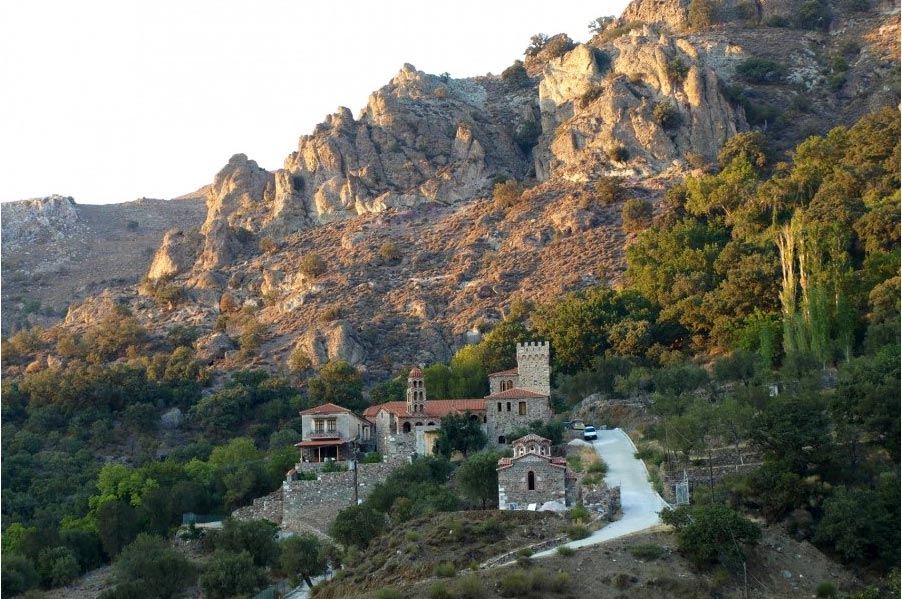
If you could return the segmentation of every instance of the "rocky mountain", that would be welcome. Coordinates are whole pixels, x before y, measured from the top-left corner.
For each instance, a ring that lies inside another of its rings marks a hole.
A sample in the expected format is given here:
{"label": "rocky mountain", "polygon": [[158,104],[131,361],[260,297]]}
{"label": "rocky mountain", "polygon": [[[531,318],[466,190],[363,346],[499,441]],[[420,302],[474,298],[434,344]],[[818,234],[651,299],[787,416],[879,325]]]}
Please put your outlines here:
{"label": "rocky mountain", "polygon": [[[343,107],[304,137],[279,170],[269,172],[244,155],[233,156],[209,185],[192,197],[170,202],[147,200],[114,206],[88,207],[58,197],[3,206],[4,333],[21,325],[29,301],[60,308],[66,299],[84,301],[68,309],[67,326],[86,327],[116,303],[127,303],[142,322],[160,333],[177,324],[192,324],[202,332],[197,348],[227,366],[235,356],[232,343],[252,321],[262,340],[255,361],[279,369],[297,349],[317,365],[341,357],[380,378],[406,363],[446,360],[461,344],[478,339],[480,329],[500,319],[515,299],[542,300],[601,281],[615,284],[623,267],[623,248],[630,240],[620,227],[621,201],[604,197],[596,182],[622,176],[629,195],[657,201],[670,181],[712,164],[726,139],[750,128],[766,132],[777,151],[899,100],[898,4],[826,4],[795,1],[742,3],[669,0],[637,0],[586,44],[574,44],[565,35],[546,39],[502,75],[456,79],[422,73],[409,64],[372,96],[357,117]],[[492,186],[506,178],[521,182],[526,188],[514,201],[493,202]],[[178,301],[155,301],[160,288],[176,289]],[[711,8],[703,27],[699,25],[700,6]],[[797,20],[820,6],[811,23]],[[315,254],[322,266],[309,268]]]}

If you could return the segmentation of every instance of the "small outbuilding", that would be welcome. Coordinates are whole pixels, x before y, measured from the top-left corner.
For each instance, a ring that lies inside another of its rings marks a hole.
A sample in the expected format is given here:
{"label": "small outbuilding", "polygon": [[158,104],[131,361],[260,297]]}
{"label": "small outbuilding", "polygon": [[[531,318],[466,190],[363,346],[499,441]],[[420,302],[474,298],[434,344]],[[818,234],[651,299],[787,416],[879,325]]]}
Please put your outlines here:
{"label": "small outbuilding", "polygon": [[577,477],[568,469],[565,458],[551,456],[551,441],[535,434],[529,434],[512,442],[513,457],[500,459],[497,466],[498,478],[499,506],[500,510],[520,510],[533,509],[549,502],[557,502],[569,507],[575,504],[577,496]]}

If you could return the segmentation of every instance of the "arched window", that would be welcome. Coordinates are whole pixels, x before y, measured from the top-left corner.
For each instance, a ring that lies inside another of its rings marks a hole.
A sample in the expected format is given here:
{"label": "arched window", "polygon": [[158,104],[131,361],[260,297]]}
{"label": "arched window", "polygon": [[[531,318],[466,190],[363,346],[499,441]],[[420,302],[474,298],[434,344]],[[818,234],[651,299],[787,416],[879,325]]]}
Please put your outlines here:
{"label": "arched window", "polygon": [[498,443],[499,445],[503,445],[506,444],[506,439],[504,435],[502,435],[498,437]]}
{"label": "arched window", "polygon": [[532,491],[535,490],[535,475],[533,471],[528,471],[527,478],[527,482],[528,490]]}
{"label": "arched window", "polygon": [[411,432],[411,426],[409,422],[405,422],[403,425],[403,431],[404,433],[408,433]]}
{"label": "arched window", "polygon": [[435,423],[430,421],[430,422],[427,423],[427,426],[435,426]]}
{"label": "arched window", "polygon": [[421,427],[423,426],[423,422],[416,422],[415,425],[417,427]]}

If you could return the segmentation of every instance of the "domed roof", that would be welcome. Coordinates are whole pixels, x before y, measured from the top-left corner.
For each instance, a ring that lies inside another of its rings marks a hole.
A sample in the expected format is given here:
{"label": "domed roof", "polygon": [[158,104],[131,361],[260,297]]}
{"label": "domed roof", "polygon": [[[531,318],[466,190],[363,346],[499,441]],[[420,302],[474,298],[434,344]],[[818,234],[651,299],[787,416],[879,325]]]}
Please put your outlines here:
{"label": "domed roof", "polygon": [[409,379],[414,378],[423,378],[423,373],[422,371],[419,367],[415,366],[414,367],[410,372],[408,376]]}

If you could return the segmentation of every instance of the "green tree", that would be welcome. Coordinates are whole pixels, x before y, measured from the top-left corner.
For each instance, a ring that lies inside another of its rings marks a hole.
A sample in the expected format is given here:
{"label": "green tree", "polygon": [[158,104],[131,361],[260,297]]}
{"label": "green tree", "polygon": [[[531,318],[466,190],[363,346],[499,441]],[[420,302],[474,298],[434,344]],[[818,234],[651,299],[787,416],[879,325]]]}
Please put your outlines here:
{"label": "green tree", "polygon": [[115,557],[127,545],[136,537],[140,529],[140,524],[137,512],[127,501],[119,499],[105,502],[100,505],[96,511],[95,516],[96,527],[105,553],[111,557]]}
{"label": "green tree", "polygon": [[169,547],[163,539],[145,534],[141,534],[122,551],[114,563],[114,580],[119,584],[138,584],[153,590],[154,596],[166,599],[176,596],[194,581],[196,575],[193,565],[185,556]]}
{"label": "green tree", "polygon": [[313,585],[312,578],[326,573],[328,565],[323,545],[317,537],[312,534],[307,533],[290,537],[280,544],[280,561],[281,569],[290,575],[295,582],[299,578],[304,580],[310,589]]}
{"label": "green tree", "polygon": [[498,478],[496,469],[498,464],[499,455],[493,451],[475,453],[465,460],[456,472],[455,478],[465,497],[474,500],[481,501],[482,509],[486,509],[487,501],[497,498],[498,492]]}
{"label": "green tree", "polygon": [[77,578],[79,574],[79,565],[73,552],[67,547],[59,546],[42,550],[38,557],[38,572],[43,582],[49,586],[53,587],[65,585]]}
{"label": "green tree", "polygon": [[[845,563],[856,564],[870,564],[877,562],[889,566],[898,564],[899,549],[898,544],[898,527],[893,527],[888,514],[878,494],[868,489],[863,489],[839,487],[824,503],[824,516],[817,525],[814,541],[828,547],[839,555]],[[890,508],[898,511],[898,503]]]}
{"label": "green tree", "polygon": [[4,551],[2,562],[2,589],[11,596],[21,594],[37,585],[39,578],[37,573],[31,560],[21,555]]}
{"label": "green tree", "polygon": [[674,510],[664,510],[661,515],[663,521],[676,529],[679,549],[698,567],[709,567],[719,562],[725,565],[733,565],[745,559],[743,544],[756,544],[761,537],[761,530],[757,525],[737,512],[723,505],[702,505],[693,507],[682,506]]}
{"label": "green tree", "polygon": [[223,524],[223,528],[212,535],[212,544],[216,549],[234,554],[246,552],[252,557],[255,564],[262,567],[274,564],[278,558],[279,550],[276,540],[277,525],[265,520],[255,520],[246,522],[228,518]]}
{"label": "green tree", "polygon": [[367,547],[370,542],[381,534],[385,527],[385,519],[384,515],[375,511],[367,505],[351,506],[340,511],[330,529],[330,535],[346,547],[355,546],[362,549]]}
{"label": "green tree", "polygon": [[225,599],[239,595],[249,595],[263,584],[265,580],[262,570],[256,566],[252,557],[248,552],[232,553],[224,551],[217,551],[210,560],[200,578],[200,583],[206,597],[213,599]]}
{"label": "green tree", "polygon": [[346,361],[339,360],[328,363],[321,368],[318,377],[308,381],[308,394],[313,405],[321,405],[327,403],[333,403],[347,408],[353,411],[362,411],[366,406],[362,396],[362,378],[359,372]]}
{"label": "green tree", "polygon": [[621,213],[622,225],[625,232],[630,233],[636,233],[646,229],[651,226],[652,222],[653,210],[652,205],[646,201],[633,198],[624,203]]}
{"label": "green tree", "polygon": [[487,442],[487,438],[478,419],[468,412],[464,414],[449,414],[441,418],[441,425],[438,432],[437,449],[440,454],[447,457],[455,451],[460,451],[465,457],[470,453],[480,450]]}

